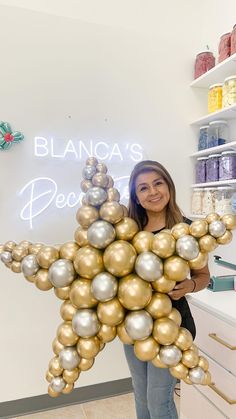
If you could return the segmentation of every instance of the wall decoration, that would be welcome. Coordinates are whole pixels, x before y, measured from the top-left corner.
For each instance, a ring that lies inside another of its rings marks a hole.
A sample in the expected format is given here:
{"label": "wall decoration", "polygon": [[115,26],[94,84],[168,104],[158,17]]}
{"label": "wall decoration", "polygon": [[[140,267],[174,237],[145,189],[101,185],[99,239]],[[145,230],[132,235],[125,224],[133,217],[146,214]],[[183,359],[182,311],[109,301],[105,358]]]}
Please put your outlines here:
{"label": "wall decoration", "polygon": [[17,143],[23,140],[24,139],[24,135],[18,131],[15,131],[13,132],[9,123],[7,122],[0,121],[0,150],[7,150],[11,147],[13,143]]}
{"label": "wall decoration", "polygon": [[190,384],[210,385],[211,379],[207,360],[199,354],[190,332],[181,326],[181,314],[174,308],[167,293],[173,289],[176,283],[185,279],[191,269],[200,269],[206,265],[209,252],[213,250],[220,244],[228,244],[232,238],[232,229],[236,228],[236,216],[210,214],[203,220],[196,220],[190,226],[184,223],[176,224],[171,230],[165,230],[155,235],[145,231],[140,231],[135,221],[128,217],[127,208],[121,204],[119,191],[113,187],[113,178],[108,175],[106,165],[98,162],[96,158],[89,157],[84,168],[81,188],[85,195],[76,215],[79,224],[74,236],[74,240],[58,246],[45,245],[24,240],[17,244],[11,240],[0,246],[0,257],[2,262],[15,273],[23,273],[24,277],[42,291],[53,289],[56,296],[63,301],[60,311],[62,322],[59,326],[52,346],[54,354],[49,363],[46,379],[49,383],[48,390],[49,395],[54,397],[71,392],[80,373],[91,368],[98,353],[117,336],[126,344],[133,344],[137,358],[143,361],[151,361],[156,367],[169,368],[172,375]]}

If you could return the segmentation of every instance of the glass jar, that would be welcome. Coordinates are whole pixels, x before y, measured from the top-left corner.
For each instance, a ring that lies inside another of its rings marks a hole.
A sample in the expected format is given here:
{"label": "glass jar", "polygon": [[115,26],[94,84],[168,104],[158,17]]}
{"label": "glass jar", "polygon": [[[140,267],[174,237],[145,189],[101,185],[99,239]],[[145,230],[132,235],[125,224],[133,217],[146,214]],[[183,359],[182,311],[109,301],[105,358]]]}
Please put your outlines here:
{"label": "glass jar", "polygon": [[219,179],[221,180],[225,180],[236,179],[236,151],[230,150],[221,153],[219,160]]}
{"label": "glass jar", "polygon": [[196,159],[198,160],[197,161],[195,167],[195,179],[196,183],[202,183],[206,182],[206,162],[208,158],[209,157],[200,157]]}
{"label": "glass jar", "polygon": [[234,189],[230,186],[226,186],[222,187],[219,187],[217,191],[215,202],[215,212],[222,216],[222,215],[227,214],[232,214],[233,212],[232,198],[234,193]]}
{"label": "glass jar", "polygon": [[231,54],[232,56],[235,52],[236,54],[236,23],[233,27],[233,29],[231,33]]}
{"label": "glass jar", "polygon": [[233,215],[234,214],[236,214],[236,190],[234,187],[233,189],[231,201],[231,205]]}
{"label": "glass jar", "polygon": [[199,132],[198,146],[198,150],[206,149],[208,146],[208,135],[209,125],[205,125],[205,126],[200,127]]}
{"label": "glass jar", "polygon": [[214,84],[209,87],[208,94],[208,112],[211,113],[215,112],[221,109],[222,109],[222,83],[217,83],[219,84]]}
{"label": "glass jar", "polygon": [[204,51],[197,54],[195,61],[194,73],[194,77],[195,79],[197,78],[215,66],[215,57],[214,57],[212,52],[208,51]]}
{"label": "glass jar", "polygon": [[202,213],[203,215],[207,215],[215,211],[214,196],[214,188],[205,188],[203,193],[202,202]]}
{"label": "glass jar", "polygon": [[220,154],[211,154],[213,155],[209,155],[207,160],[206,163],[206,182],[214,182],[219,180],[219,160]]}
{"label": "glass jar", "polygon": [[191,210],[192,214],[199,215],[203,214],[202,213],[202,202],[204,189],[200,188],[194,188],[192,193],[191,204]]}
{"label": "glass jar", "polygon": [[224,81],[222,92],[222,104],[223,108],[226,107],[230,106],[236,103],[236,75],[232,75],[234,76],[227,77]]}
{"label": "glass jar", "polygon": [[221,120],[216,120],[218,121],[213,121],[209,123],[208,138],[208,147],[214,147],[220,145],[225,144],[229,137],[229,130],[227,121]]}
{"label": "glass jar", "polygon": [[222,62],[224,60],[230,56],[231,52],[231,32],[223,34],[220,38],[220,40],[218,48],[218,52],[219,54],[218,59],[218,63]]}

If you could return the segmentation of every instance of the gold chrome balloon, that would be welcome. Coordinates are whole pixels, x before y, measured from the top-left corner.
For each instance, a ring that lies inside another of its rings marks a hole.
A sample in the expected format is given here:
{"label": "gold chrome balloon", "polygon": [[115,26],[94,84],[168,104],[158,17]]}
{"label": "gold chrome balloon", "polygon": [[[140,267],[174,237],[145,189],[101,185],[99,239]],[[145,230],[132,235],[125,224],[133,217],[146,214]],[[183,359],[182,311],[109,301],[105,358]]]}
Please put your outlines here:
{"label": "gold chrome balloon", "polygon": [[150,361],[154,359],[158,353],[160,348],[160,346],[155,340],[153,337],[149,337],[144,340],[140,341],[135,341],[134,346],[134,352],[137,358],[141,360],[142,361]]}
{"label": "gold chrome balloon", "polygon": [[60,376],[62,374],[63,370],[59,362],[59,358],[60,357],[56,356],[54,358],[53,357],[49,363],[49,369],[48,369],[50,373],[54,376]]}
{"label": "gold chrome balloon", "polygon": [[58,327],[57,334],[57,338],[60,343],[66,346],[72,346],[76,344],[78,340],[78,338],[77,334],[73,331],[72,327],[71,322],[64,322]]}
{"label": "gold chrome balloon", "polygon": [[20,261],[18,262],[22,261],[23,258],[28,255],[28,249],[23,246],[16,245],[13,249],[12,252],[12,256],[15,261]]}
{"label": "gold chrome balloon", "polygon": [[114,186],[114,182],[112,177],[109,175],[107,175],[108,179],[107,190],[113,187]]}
{"label": "gold chrome balloon", "polygon": [[100,328],[98,334],[97,332],[97,337],[102,341],[100,342],[106,343],[111,341],[115,339],[117,332],[116,328],[115,326],[111,326],[104,324],[102,324]]}
{"label": "gold chrome balloon", "polygon": [[173,255],[175,251],[175,247],[176,241],[175,239],[170,233],[166,232],[158,232],[154,237],[152,243],[151,250],[157,255],[162,258],[167,258]]}
{"label": "gold chrome balloon", "polygon": [[226,232],[220,237],[216,239],[217,243],[220,244],[225,245],[223,244],[228,244],[232,241],[233,237],[232,232],[228,230],[226,230]]}
{"label": "gold chrome balloon", "polygon": [[54,288],[54,292],[56,296],[62,300],[66,300],[69,299],[70,291],[71,287],[69,286],[65,286],[67,287],[58,288]]}
{"label": "gold chrome balloon", "polygon": [[[3,251],[7,251],[11,252],[16,246],[16,243],[13,241],[8,241],[3,245],[2,244],[3,248],[2,251],[5,250]],[[1,249],[0,251],[1,253]]]}
{"label": "gold chrome balloon", "polygon": [[49,384],[48,389],[48,393],[50,396],[51,397],[57,397],[61,394],[60,393],[53,390]]}
{"label": "gold chrome balloon", "polygon": [[93,185],[91,181],[92,180],[87,179],[83,179],[80,184],[80,185],[82,192],[86,193]]}
{"label": "gold chrome balloon", "polygon": [[63,345],[59,342],[57,338],[56,337],[53,341],[52,346],[53,351],[56,355],[60,355],[59,354],[61,351],[62,350],[64,349],[64,345]]}
{"label": "gold chrome balloon", "polygon": [[120,194],[118,190],[116,188],[110,187],[111,188],[107,189],[107,201],[115,201],[119,202],[120,198]]}
{"label": "gold chrome balloon", "polygon": [[105,164],[103,163],[99,163],[101,162],[97,163],[96,168],[97,172],[103,173],[107,173],[107,168]]}
{"label": "gold chrome balloon", "polygon": [[74,388],[74,384],[73,383],[69,384],[67,383],[63,389],[62,388],[62,393],[64,394],[68,394],[72,392]]}
{"label": "gold chrome balloon", "polygon": [[99,213],[100,217],[104,220],[109,222],[113,224],[115,224],[120,221],[123,217],[123,209],[121,205],[116,201],[113,201],[109,202],[105,202],[101,207]]}
{"label": "gold chrome balloon", "polygon": [[81,371],[85,371],[90,369],[93,366],[94,362],[94,358],[90,359],[88,359],[82,358],[78,366],[78,367]]}
{"label": "gold chrome balloon", "polygon": [[61,306],[60,311],[61,316],[64,321],[72,321],[72,319],[77,310],[77,308],[72,304],[71,300],[67,299],[69,300],[65,300]]}
{"label": "gold chrome balloon", "polygon": [[171,313],[172,307],[172,303],[170,297],[165,294],[155,292],[152,297],[151,300],[145,308],[145,310],[151,314],[152,318],[156,319],[159,318],[167,316]]}
{"label": "gold chrome balloon", "polygon": [[208,385],[211,384],[212,380],[211,375],[209,371],[206,371],[205,374],[205,376],[202,384],[204,385]]}
{"label": "gold chrome balloon", "polygon": [[189,225],[186,223],[182,222],[177,224],[171,229],[171,233],[172,235],[176,240],[185,235],[188,235],[189,233]]}
{"label": "gold chrome balloon", "polygon": [[177,347],[183,351],[184,351],[190,348],[193,342],[193,339],[191,334],[190,331],[185,328],[181,327],[180,326],[178,333],[178,335],[174,343]]}
{"label": "gold chrome balloon", "polygon": [[39,251],[44,245],[41,243],[33,243],[35,244],[31,244],[29,247],[29,254],[32,254],[37,255],[37,254]]}
{"label": "gold chrome balloon", "polygon": [[97,305],[98,302],[93,295],[91,289],[91,280],[83,278],[80,278],[72,282],[70,294],[70,299],[73,305],[78,308],[91,308]]}
{"label": "gold chrome balloon", "polygon": [[93,358],[99,353],[100,349],[100,340],[97,338],[99,337],[93,336],[95,337],[85,338],[80,338],[77,343],[77,349],[78,353],[82,358],[89,359]]}
{"label": "gold chrome balloon", "polygon": [[178,335],[179,329],[179,328],[175,322],[169,318],[165,317],[160,318],[154,321],[153,330],[153,336],[154,338],[159,344],[164,345],[171,345],[176,339]]}
{"label": "gold chrome balloon", "polygon": [[45,291],[50,290],[53,286],[51,282],[49,281],[48,274],[48,270],[44,269],[39,269],[35,276],[35,283],[36,287],[43,291]]}
{"label": "gold chrome balloon", "polygon": [[26,240],[22,240],[19,244],[19,245],[28,249],[29,249],[29,247],[32,243],[30,241]]}
{"label": "gold chrome balloon", "polygon": [[135,274],[131,274],[121,278],[119,284],[118,294],[118,298],[121,304],[126,308],[130,310],[136,310],[144,308],[150,301],[152,297],[152,288],[151,284],[145,281]]}
{"label": "gold chrome balloon", "polygon": [[181,362],[188,368],[193,368],[198,365],[199,358],[195,351],[188,349],[183,352]]}
{"label": "gold chrome balloon", "polygon": [[86,165],[91,166],[89,165],[93,166],[97,166],[98,162],[97,158],[96,158],[92,156],[88,157],[86,161]]}
{"label": "gold chrome balloon", "polygon": [[132,241],[132,245],[133,245],[138,254],[143,252],[150,251],[151,251],[152,242],[154,237],[154,234],[150,232],[146,231],[139,231],[134,237]]}
{"label": "gold chrome balloon", "polygon": [[175,366],[170,368],[170,373],[175,377],[178,379],[186,379],[188,375],[188,368],[180,362]]}
{"label": "gold chrome balloon", "polygon": [[88,279],[92,279],[95,275],[103,271],[104,267],[103,262],[102,253],[100,250],[96,249],[91,246],[88,245],[79,249],[76,253],[74,261],[74,266],[76,271],[80,276]]}
{"label": "gold chrome balloon", "polygon": [[66,370],[66,368],[63,372],[63,379],[69,384],[73,384],[78,378],[80,374],[80,370],[77,368],[70,370]]}
{"label": "gold chrome balloon", "polygon": [[214,221],[220,220],[220,216],[216,213],[211,213],[207,215],[206,220],[208,223],[209,224]]}
{"label": "gold chrome balloon", "polygon": [[163,276],[156,280],[151,282],[153,289],[161,293],[168,293],[172,290],[173,290],[176,284],[176,281],[171,280],[167,278],[164,276]]}
{"label": "gold chrome balloon", "polygon": [[88,245],[87,230],[88,229],[83,229],[80,225],[76,230],[74,236],[76,243],[81,247]]}
{"label": "gold chrome balloon", "polygon": [[43,268],[46,269],[48,269],[52,263],[56,261],[59,257],[59,253],[57,249],[55,247],[49,246],[43,246],[39,251],[36,256],[38,264]]}
{"label": "gold chrome balloon", "polygon": [[133,246],[129,243],[125,241],[119,240],[110,244],[105,250],[103,257],[105,268],[112,274],[119,277],[127,275],[133,271],[135,261],[136,257],[136,252]]}
{"label": "gold chrome balloon", "polygon": [[236,228],[236,215],[230,214],[226,214],[222,216],[221,219],[225,225],[227,229],[232,230]]}
{"label": "gold chrome balloon", "polygon": [[13,261],[11,265],[11,270],[15,273],[20,273],[22,271],[21,268],[21,263],[16,261]]}
{"label": "gold chrome balloon", "polygon": [[121,341],[125,344],[129,344],[130,345],[134,343],[134,342],[130,337],[127,332],[125,328],[125,323],[123,322],[117,326],[117,335]]}
{"label": "gold chrome balloon", "polygon": [[205,372],[208,371],[209,367],[209,363],[207,359],[205,357],[201,356],[199,356],[198,366],[202,368]]}
{"label": "gold chrome balloon", "polygon": [[46,380],[50,383],[54,377],[54,376],[51,372],[47,371],[45,376]]}
{"label": "gold chrome balloon", "polygon": [[172,256],[164,260],[164,274],[167,278],[177,282],[181,281],[185,279],[186,279],[190,272],[190,270],[188,262],[178,256]]}
{"label": "gold chrome balloon", "polygon": [[199,252],[199,254],[196,258],[189,261],[189,265],[191,269],[201,269],[207,265],[208,261],[208,253],[203,252]]}
{"label": "gold chrome balloon", "polygon": [[121,206],[123,210],[123,216],[126,217],[129,215],[128,212],[128,210],[126,206],[122,204],[121,205]]}
{"label": "gold chrome balloon", "polygon": [[101,172],[97,172],[92,178],[92,183],[94,186],[98,186],[103,188],[107,187],[109,179],[108,178],[106,174]]}
{"label": "gold chrome balloon", "polygon": [[180,313],[174,306],[171,311],[167,317],[174,321],[178,326],[180,326],[182,322],[182,318]]}
{"label": "gold chrome balloon", "polygon": [[125,240],[129,241],[132,240],[135,235],[138,231],[139,228],[137,223],[133,219],[128,217],[125,217],[115,225],[116,237],[119,240]]}
{"label": "gold chrome balloon", "polygon": [[125,314],[125,311],[123,307],[120,303],[118,299],[119,298],[113,298],[113,299],[106,302],[100,302],[97,307],[97,315],[100,321],[105,324],[111,326],[116,326],[122,322],[124,318]]}
{"label": "gold chrome balloon", "polygon": [[217,247],[217,243],[216,239],[212,236],[208,234],[207,234],[203,236],[199,239],[199,247],[201,252],[209,252],[213,251]]}
{"label": "gold chrome balloon", "polygon": [[76,218],[77,220],[80,225],[85,229],[89,227],[92,223],[98,219],[99,215],[98,210],[94,207],[90,205],[84,205],[77,211]]}
{"label": "gold chrome balloon", "polygon": [[60,248],[60,258],[65,259],[67,259],[73,261],[75,257],[76,252],[79,248],[78,244],[73,241],[71,241],[63,244]]}
{"label": "gold chrome balloon", "polygon": [[208,224],[206,220],[195,220],[197,221],[193,221],[189,228],[189,233],[194,237],[199,238],[207,234],[208,232]]}

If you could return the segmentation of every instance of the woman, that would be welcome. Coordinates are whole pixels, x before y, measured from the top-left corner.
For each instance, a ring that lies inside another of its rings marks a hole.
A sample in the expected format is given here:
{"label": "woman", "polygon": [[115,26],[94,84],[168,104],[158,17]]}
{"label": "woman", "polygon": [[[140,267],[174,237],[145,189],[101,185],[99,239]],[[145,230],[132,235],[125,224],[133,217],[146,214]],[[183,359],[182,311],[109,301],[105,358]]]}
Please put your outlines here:
{"label": "woman", "polygon": [[[129,216],[136,220],[141,230],[156,233],[166,228],[171,228],[176,224],[183,221],[190,223],[182,214],[176,202],[176,195],[174,183],[166,169],[160,163],[148,160],[138,163],[134,168],[131,174],[129,184],[130,199],[129,204]],[[137,359],[134,353],[134,349],[132,345],[125,345],[125,353],[131,374],[135,397],[136,410],[138,419],[174,419],[178,418],[174,400],[174,390],[176,383],[176,379],[170,374],[169,369],[156,368],[151,362],[143,362]],[[172,300],[172,305],[179,310],[182,316],[182,322],[181,326],[186,327],[192,334],[195,338],[195,326],[185,295],[192,292],[196,292],[205,288],[209,282],[209,271],[207,266],[202,269],[191,271],[191,279],[186,279],[176,284],[175,288],[168,294]]]}

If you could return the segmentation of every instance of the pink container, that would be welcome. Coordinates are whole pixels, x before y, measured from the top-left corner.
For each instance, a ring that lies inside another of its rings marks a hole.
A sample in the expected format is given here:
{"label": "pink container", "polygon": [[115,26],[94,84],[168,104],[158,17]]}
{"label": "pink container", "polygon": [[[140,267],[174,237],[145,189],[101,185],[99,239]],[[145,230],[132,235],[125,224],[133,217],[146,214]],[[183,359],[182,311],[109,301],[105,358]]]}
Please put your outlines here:
{"label": "pink container", "polygon": [[231,33],[225,33],[227,34],[223,34],[220,38],[220,40],[218,48],[219,56],[218,55],[218,60],[219,64],[221,62],[230,56],[231,52]]}
{"label": "pink container", "polygon": [[215,66],[215,57],[214,57],[212,52],[208,51],[205,51],[198,54],[197,55],[195,60],[194,75],[194,79],[198,78],[200,76]]}
{"label": "pink container", "polygon": [[233,27],[233,29],[231,35],[231,55],[235,53],[236,53],[236,23]]}

